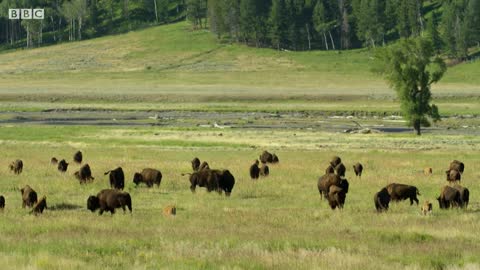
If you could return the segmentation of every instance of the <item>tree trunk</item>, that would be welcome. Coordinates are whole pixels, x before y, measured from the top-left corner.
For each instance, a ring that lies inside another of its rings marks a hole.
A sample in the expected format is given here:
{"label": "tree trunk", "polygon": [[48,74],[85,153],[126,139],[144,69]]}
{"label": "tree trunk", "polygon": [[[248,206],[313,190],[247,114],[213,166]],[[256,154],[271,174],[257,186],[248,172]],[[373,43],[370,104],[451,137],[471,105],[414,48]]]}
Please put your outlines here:
{"label": "tree trunk", "polygon": [[420,136],[421,134],[421,124],[419,120],[416,120],[414,124],[414,130],[416,133],[416,135]]}
{"label": "tree trunk", "polygon": [[329,31],[329,34],[332,46],[332,49],[335,50],[335,47],[332,35],[331,36],[331,31]]}
{"label": "tree trunk", "polygon": [[329,49],[327,39],[326,34],[327,33],[323,32],[324,39],[327,52]]}
{"label": "tree trunk", "polygon": [[311,50],[311,38],[308,24],[307,22],[306,27],[307,34],[308,46],[308,50]]}
{"label": "tree trunk", "polygon": [[154,0],[154,4],[155,12],[156,21],[158,24],[158,15],[157,4],[157,0]]}

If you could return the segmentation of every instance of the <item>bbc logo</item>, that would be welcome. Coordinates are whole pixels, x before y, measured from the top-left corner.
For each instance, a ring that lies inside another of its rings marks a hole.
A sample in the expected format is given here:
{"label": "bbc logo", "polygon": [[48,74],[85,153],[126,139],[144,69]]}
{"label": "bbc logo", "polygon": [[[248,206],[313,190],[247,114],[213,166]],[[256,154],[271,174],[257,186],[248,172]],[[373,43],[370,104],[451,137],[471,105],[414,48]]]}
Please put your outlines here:
{"label": "bbc logo", "polygon": [[9,9],[9,18],[10,20],[27,19],[44,19],[44,9]]}

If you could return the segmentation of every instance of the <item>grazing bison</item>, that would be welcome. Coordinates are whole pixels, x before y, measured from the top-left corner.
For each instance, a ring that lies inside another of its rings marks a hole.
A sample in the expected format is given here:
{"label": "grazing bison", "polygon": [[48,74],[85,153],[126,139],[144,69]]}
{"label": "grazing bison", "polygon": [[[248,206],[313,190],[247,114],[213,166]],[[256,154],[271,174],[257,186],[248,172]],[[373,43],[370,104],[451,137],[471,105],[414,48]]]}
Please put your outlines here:
{"label": "grazing bison", "polygon": [[220,193],[224,191],[226,196],[230,196],[235,183],[234,177],[229,170],[200,170],[202,171],[195,172],[191,174],[189,179],[191,184],[190,188],[192,192],[195,192],[196,186],[203,187],[207,188],[207,191],[210,192],[215,190]]}
{"label": "grazing bison", "polygon": [[15,173],[16,174],[20,174],[23,170],[23,161],[18,159],[14,161],[9,165],[9,169]]}
{"label": "grazing bison", "polygon": [[27,184],[24,188],[20,189],[22,196],[22,208],[25,208],[25,206],[31,207],[35,205],[37,202],[37,193],[28,185]]}
{"label": "grazing bison", "polygon": [[276,154],[272,154],[272,163],[279,163],[279,159],[277,155]]}
{"label": "grazing bison", "polygon": [[105,172],[104,175],[110,174],[109,175],[109,180],[111,188],[113,188],[123,190],[124,186],[125,179],[123,169],[120,167],[116,168],[116,169]]}
{"label": "grazing bison", "polygon": [[417,195],[421,195],[420,194],[418,190],[415,186],[406,185],[402,184],[401,184],[394,183],[390,184],[386,187],[392,201],[399,201],[409,199],[410,199],[411,206],[415,200],[417,206],[419,202],[417,198]]}
{"label": "grazing bison", "polygon": [[215,173],[217,173],[218,177],[219,192],[220,192],[224,191],[226,196],[230,196],[232,191],[235,184],[235,179],[234,177],[229,170],[214,170]]}
{"label": "grazing bison", "polygon": [[255,160],[254,164],[251,165],[249,169],[249,172],[251,179],[258,179],[260,174],[260,168],[258,167],[259,163],[259,161],[257,160]]}
{"label": "grazing bison", "polygon": [[421,209],[421,213],[426,216],[427,214],[431,214],[433,208],[432,206],[432,202],[431,204],[428,200],[426,201],[425,201]]}
{"label": "grazing bison", "polygon": [[335,172],[335,170],[333,166],[331,165],[330,165],[326,168],[325,173],[326,174],[334,174]]}
{"label": "grazing bison", "polygon": [[446,180],[451,182],[460,181],[461,181],[461,174],[458,170],[452,169],[446,171]]}
{"label": "grazing bison", "polygon": [[53,157],[52,157],[50,162],[53,166],[54,165],[58,164],[58,162],[57,158]]}
{"label": "grazing bison", "polygon": [[260,175],[265,177],[269,175],[269,169],[268,165],[264,164],[262,164],[262,166],[260,168]]}
{"label": "grazing bison", "polygon": [[3,210],[5,206],[5,199],[3,195],[0,195],[0,210]]}
{"label": "grazing bison", "polygon": [[433,174],[433,169],[430,167],[425,167],[423,171],[425,176],[429,176]]}
{"label": "grazing bison", "polygon": [[357,164],[353,165],[354,172],[356,176],[361,178],[363,170],[363,165],[360,163],[355,163]]}
{"label": "grazing bison", "polygon": [[90,196],[87,201],[87,207],[91,212],[95,212],[98,208],[100,210],[99,214],[102,215],[104,211],[110,211],[113,216],[116,208],[122,208],[125,213],[127,206],[131,213],[132,211],[132,202],[129,193],[120,191],[115,189],[104,189],[99,192],[96,196]]}
{"label": "grazing bison", "polygon": [[191,162],[192,167],[193,171],[198,171],[200,167],[200,165],[201,163],[199,158],[195,157]]}
{"label": "grazing bison", "polygon": [[205,161],[203,162],[202,163],[199,168],[198,171],[204,170],[208,170],[210,169],[209,164]]}
{"label": "grazing bison", "polygon": [[155,183],[159,188],[162,178],[162,173],[158,170],[150,168],[144,168],[141,173],[135,173],[134,176],[133,181],[135,185],[139,185],[141,183],[145,183],[148,187],[152,187]]}
{"label": "grazing bison", "polygon": [[341,188],[337,186],[333,185],[329,187],[328,198],[328,202],[332,210],[336,208],[342,209],[345,202],[346,196],[346,192]]}
{"label": "grazing bison", "polygon": [[460,172],[462,175],[464,171],[464,167],[465,167],[463,162],[457,160],[453,160],[450,164],[449,170],[456,170]]}
{"label": "grazing bison", "polygon": [[267,151],[264,151],[259,157],[260,161],[263,163],[272,163],[273,161],[273,155]]}
{"label": "grazing bison", "polygon": [[46,196],[43,196],[33,207],[32,211],[35,215],[43,213],[44,209],[48,209],[47,208]]}
{"label": "grazing bison", "polygon": [[78,151],[74,154],[73,158],[74,162],[78,164],[81,164],[82,162],[83,156],[81,151]]}
{"label": "grazing bison", "polygon": [[67,163],[63,158],[58,164],[57,169],[61,172],[66,172],[68,167],[69,163]]}
{"label": "grazing bison", "polygon": [[443,209],[447,209],[451,207],[457,207],[461,205],[461,197],[460,192],[456,189],[449,186],[444,186],[441,190],[440,196],[437,199],[439,203],[440,208]]}
{"label": "grazing bison", "polygon": [[387,188],[382,188],[381,190],[374,195],[374,202],[377,212],[380,212],[387,211],[389,207],[389,205],[391,198]]}
{"label": "grazing bison", "polygon": [[[340,187],[341,187],[342,180],[339,175],[333,174],[325,174],[318,179],[317,185],[320,195],[321,199],[323,196],[328,199],[329,190],[330,186],[334,185]],[[347,190],[345,190],[345,193],[349,192],[348,191],[348,182],[346,182],[347,184]],[[345,182],[343,182],[343,185],[345,185]]]}
{"label": "grazing bison", "polygon": [[80,168],[80,170],[74,173],[75,177],[78,179],[81,184],[94,180],[94,178],[92,175],[92,173],[89,165],[87,163]]}
{"label": "grazing bison", "polygon": [[175,205],[169,205],[167,206],[163,209],[163,211],[164,215],[169,216],[175,216],[176,214],[176,209]]}
{"label": "grazing bison", "polygon": [[338,164],[335,168],[336,174],[342,177],[345,177],[346,168],[343,163]]}
{"label": "grazing bison", "polygon": [[330,164],[335,168],[338,164],[342,163],[342,162],[341,158],[337,156],[333,156],[331,159]]}
{"label": "grazing bison", "polygon": [[468,188],[466,188],[460,185],[457,184],[453,186],[453,188],[459,191],[460,195],[460,206],[463,208],[467,208],[469,201],[469,192]]}

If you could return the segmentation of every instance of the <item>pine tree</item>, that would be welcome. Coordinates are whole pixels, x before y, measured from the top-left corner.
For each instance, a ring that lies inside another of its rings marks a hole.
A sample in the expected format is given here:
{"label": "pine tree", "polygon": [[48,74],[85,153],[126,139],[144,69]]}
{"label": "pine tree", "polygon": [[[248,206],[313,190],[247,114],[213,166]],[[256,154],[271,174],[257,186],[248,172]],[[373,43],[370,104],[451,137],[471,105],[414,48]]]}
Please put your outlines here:
{"label": "pine tree", "polygon": [[286,38],[286,28],[285,19],[287,15],[285,3],[285,0],[273,0],[271,11],[270,10],[269,23],[270,27],[269,36],[273,46],[278,50],[279,50],[285,42]]}
{"label": "pine tree", "polygon": [[442,42],[439,31],[438,30],[439,17],[437,12],[432,12],[431,18],[427,21],[427,26],[426,30],[428,37],[431,41],[434,49],[437,54],[439,54],[442,48]]}

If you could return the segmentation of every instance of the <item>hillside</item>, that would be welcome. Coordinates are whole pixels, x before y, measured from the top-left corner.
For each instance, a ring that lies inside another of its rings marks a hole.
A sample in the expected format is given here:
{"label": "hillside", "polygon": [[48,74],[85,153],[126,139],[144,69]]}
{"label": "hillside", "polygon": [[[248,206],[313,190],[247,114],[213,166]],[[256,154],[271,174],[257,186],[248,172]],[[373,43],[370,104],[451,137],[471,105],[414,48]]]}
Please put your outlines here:
{"label": "hillside", "polygon": [[[221,44],[207,30],[193,31],[188,23],[182,22],[174,24],[150,28],[125,34],[28,50],[9,51],[0,55],[0,90],[2,94],[35,93],[57,93],[68,94],[91,93],[140,94],[157,93],[192,93],[201,94],[203,90],[208,90],[210,94],[228,94],[234,96],[254,94],[258,95],[274,93],[279,96],[306,95],[392,95],[391,91],[380,77],[370,72],[370,65],[372,61],[372,52],[366,49],[336,52],[327,51],[295,52],[260,49],[234,44]],[[436,87],[435,94],[476,95],[480,92],[480,79],[476,74],[480,66],[480,61],[457,65],[450,69],[441,84]]]}

